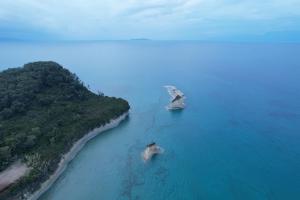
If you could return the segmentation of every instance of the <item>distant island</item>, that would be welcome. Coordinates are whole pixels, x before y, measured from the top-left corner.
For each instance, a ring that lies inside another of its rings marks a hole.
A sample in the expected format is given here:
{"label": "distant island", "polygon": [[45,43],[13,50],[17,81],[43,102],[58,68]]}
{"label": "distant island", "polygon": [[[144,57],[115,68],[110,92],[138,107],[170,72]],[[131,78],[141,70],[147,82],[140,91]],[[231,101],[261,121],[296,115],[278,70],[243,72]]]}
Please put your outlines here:
{"label": "distant island", "polygon": [[151,39],[145,38],[133,38],[129,40],[133,41],[151,41]]}
{"label": "distant island", "polygon": [[13,68],[0,72],[0,199],[37,199],[43,192],[47,190],[65,168],[68,163],[76,154],[88,140],[92,138],[102,131],[114,127],[127,116],[130,106],[126,100],[119,98],[105,96],[101,93],[95,94],[87,89],[77,76],[53,61],[47,62],[39,62],[29,63],[20,68]]}

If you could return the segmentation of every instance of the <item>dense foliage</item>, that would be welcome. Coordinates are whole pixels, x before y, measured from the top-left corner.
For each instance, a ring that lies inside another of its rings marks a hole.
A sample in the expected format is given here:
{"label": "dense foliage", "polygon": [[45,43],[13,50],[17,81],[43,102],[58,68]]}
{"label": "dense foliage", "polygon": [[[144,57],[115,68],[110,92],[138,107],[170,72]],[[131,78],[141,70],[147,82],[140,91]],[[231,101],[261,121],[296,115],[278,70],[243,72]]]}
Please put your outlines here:
{"label": "dense foliage", "polygon": [[36,62],[24,65],[22,68],[15,68],[6,70],[0,73],[0,171],[4,169],[18,159],[22,159],[33,168],[28,176],[24,178],[17,184],[7,190],[2,198],[19,193],[21,191],[33,191],[55,170],[62,154],[69,150],[72,144],[93,128],[98,127],[121,115],[129,109],[129,105],[125,100],[118,98],[104,96],[103,94],[97,95],[88,90],[76,76],[55,62]]}

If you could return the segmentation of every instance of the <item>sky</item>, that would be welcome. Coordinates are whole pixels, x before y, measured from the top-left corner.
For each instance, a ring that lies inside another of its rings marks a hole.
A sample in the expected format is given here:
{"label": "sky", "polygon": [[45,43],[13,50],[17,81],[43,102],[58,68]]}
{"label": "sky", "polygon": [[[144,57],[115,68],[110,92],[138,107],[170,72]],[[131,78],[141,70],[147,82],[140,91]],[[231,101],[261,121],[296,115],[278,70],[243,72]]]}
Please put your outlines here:
{"label": "sky", "polygon": [[144,38],[156,40],[185,40],[230,41],[267,41],[290,42],[300,42],[300,0],[0,0],[0,40],[125,40],[139,38]]}

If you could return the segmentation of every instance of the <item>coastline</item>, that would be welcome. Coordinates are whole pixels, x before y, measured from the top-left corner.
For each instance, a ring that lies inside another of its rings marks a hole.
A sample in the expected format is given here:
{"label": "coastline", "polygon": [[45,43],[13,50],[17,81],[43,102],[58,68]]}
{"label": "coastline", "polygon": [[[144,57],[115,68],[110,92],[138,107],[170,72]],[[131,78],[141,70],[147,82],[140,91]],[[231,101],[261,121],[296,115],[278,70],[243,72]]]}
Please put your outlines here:
{"label": "coastline", "polygon": [[101,133],[108,130],[116,127],[129,115],[129,111],[126,112],[120,116],[114,119],[110,120],[110,122],[100,127],[94,129],[77,141],[67,153],[63,155],[58,165],[58,167],[55,171],[41,186],[38,190],[31,194],[27,194],[25,195],[25,199],[30,200],[36,200],[44,194],[56,181],[60,176],[66,169],[68,165],[85,145],[88,141],[92,139]]}

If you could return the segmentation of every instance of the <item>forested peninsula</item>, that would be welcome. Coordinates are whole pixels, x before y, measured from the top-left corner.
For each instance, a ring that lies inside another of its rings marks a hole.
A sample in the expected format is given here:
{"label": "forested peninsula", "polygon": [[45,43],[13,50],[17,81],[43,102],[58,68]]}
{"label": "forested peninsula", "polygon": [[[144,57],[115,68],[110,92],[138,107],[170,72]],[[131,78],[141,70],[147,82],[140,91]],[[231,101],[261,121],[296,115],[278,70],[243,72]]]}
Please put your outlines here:
{"label": "forested peninsula", "polygon": [[126,100],[119,98],[104,96],[102,93],[96,94],[87,89],[77,76],[53,61],[48,62],[35,62],[26,64],[22,67],[18,68],[11,68],[4,71],[0,72],[0,176],[5,177],[5,172],[13,166],[21,166],[26,169],[24,174],[17,180],[10,184],[0,181],[0,199],[27,199],[31,194],[40,189],[41,185],[51,177],[57,170],[63,158],[72,148],[79,141],[88,133],[98,127],[102,127],[121,116],[127,113],[130,107]]}

